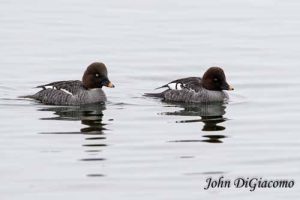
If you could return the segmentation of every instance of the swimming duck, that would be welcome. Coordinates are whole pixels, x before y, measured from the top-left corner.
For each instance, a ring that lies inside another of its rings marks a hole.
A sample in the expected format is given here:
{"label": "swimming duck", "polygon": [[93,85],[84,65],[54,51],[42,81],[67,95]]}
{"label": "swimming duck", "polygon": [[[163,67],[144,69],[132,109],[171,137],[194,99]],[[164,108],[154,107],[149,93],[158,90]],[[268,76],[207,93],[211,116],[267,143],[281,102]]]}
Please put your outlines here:
{"label": "swimming duck", "polygon": [[111,88],[115,87],[109,80],[107,74],[107,70],[105,64],[98,62],[96,62],[89,65],[83,74],[82,81],[78,80],[60,81],[54,82],[47,84],[35,87],[43,89],[33,95],[23,96],[25,98],[30,98],[38,101],[44,104],[51,105],[78,105],[94,103],[103,102],[107,100],[106,96],[102,88],[104,86]]}
{"label": "swimming duck", "polygon": [[202,78],[198,77],[191,77],[175,80],[156,89],[167,88],[166,90],[160,93],[146,93],[145,96],[156,97],[161,98],[166,101],[180,102],[193,103],[202,103],[217,102],[221,102],[228,99],[228,94],[224,90],[231,90],[235,89],[227,83],[224,71],[219,67],[210,67],[204,74]]}

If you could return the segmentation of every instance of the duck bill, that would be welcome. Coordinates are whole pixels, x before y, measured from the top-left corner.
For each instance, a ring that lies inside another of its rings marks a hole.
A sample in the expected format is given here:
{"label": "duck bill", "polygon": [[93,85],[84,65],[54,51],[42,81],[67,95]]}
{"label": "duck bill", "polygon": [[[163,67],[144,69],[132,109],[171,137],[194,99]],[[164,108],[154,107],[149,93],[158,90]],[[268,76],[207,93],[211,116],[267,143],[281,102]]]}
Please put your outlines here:
{"label": "duck bill", "polygon": [[115,87],[110,81],[106,84],[104,85],[109,88],[114,88]]}
{"label": "duck bill", "polygon": [[231,91],[235,89],[231,86],[232,85],[227,84],[221,88],[224,90],[228,90]]}
{"label": "duck bill", "polygon": [[230,85],[229,84],[228,90],[232,90],[231,91],[235,89]]}

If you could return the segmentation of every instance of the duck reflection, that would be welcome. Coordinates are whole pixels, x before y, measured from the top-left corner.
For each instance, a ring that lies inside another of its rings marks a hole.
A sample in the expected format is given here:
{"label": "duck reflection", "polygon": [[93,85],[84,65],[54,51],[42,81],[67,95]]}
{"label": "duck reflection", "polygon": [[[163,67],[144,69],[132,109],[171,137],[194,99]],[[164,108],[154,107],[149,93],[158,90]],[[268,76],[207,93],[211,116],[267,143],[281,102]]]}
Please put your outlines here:
{"label": "duck reflection", "polygon": [[[102,121],[103,116],[103,112],[105,109],[105,105],[99,104],[91,104],[89,105],[76,106],[60,107],[53,107],[53,106],[40,109],[38,111],[47,111],[53,112],[54,116],[49,118],[41,118],[41,120],[51,120],[74,121],[81,121],[81,124],[86,125],[86,127],[82,128],[78,131],[68,132],[45,132],[40,134],[81,134],[85,135],[85,140],[89,143],[81,145],[88,148],[84,150],[90,154],[97,155],[97,152],[101,151],[103,147],[108,146],[105,142],[106,137],[105,136],[106,124]],[[105,160],[105,158],[84,158],[80,161],[101,161]]]}
{"label": "duck reflection", "polygon": [[[202,130],[203,131],[209,131],[213,132],[217,131],[221,131],[225,130],[225,127],[219,124],[227,120],[227,119],[222,116],[225,114],[226,105],[219,103],[212,103],[208,104],[176,104],[175,106],[181,109],[173,112],[167,112],[161,113],[167,115],[190,116],[196,116],[200,118],[190,120],[186,120],[176,121],[178,123],[188,123],[201,122],[204,124]],[[206,139],[198,140],[186,140],[174,141],[177,142],[199,142],[218,143],[222,143],[222,139],[226,138],[226,136],[218,134],[218,135],[207,134],[202,136]]]}

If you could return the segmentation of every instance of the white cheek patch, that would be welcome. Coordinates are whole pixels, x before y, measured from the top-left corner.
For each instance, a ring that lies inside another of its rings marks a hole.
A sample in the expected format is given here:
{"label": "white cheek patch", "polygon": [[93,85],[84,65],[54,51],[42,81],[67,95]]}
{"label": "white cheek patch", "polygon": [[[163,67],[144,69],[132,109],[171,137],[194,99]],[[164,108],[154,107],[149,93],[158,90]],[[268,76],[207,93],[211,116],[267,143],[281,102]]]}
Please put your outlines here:
{"label": "white cheek patch", "polygon": [[67,90],[63,89],[60,89],[60,91],[62,91],[66,93],[66,94],[73,95],[72,93]]}
{"label": "white cheek patch", "polygon": [[168,84],[169,89],[174,90],[180,90],[185,89],[185,85],[182,83],[170,83],[172,84]]}

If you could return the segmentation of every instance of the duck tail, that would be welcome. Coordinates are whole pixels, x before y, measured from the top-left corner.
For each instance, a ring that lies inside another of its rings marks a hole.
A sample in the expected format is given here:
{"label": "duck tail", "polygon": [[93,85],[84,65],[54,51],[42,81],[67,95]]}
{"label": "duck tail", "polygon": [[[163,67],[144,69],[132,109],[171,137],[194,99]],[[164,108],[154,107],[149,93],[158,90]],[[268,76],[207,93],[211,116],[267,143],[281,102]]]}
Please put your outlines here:
{"label": "duck tail", "polygon": [[27,98],[34,99],[34,95],[26,95],[22,96],[18,96],[18,98]]}
{"label": "duck tail", "polygon": [[163,93],[146,93],[142,96],[149,97],[154,97],[159,98],[163,98]]}

